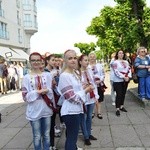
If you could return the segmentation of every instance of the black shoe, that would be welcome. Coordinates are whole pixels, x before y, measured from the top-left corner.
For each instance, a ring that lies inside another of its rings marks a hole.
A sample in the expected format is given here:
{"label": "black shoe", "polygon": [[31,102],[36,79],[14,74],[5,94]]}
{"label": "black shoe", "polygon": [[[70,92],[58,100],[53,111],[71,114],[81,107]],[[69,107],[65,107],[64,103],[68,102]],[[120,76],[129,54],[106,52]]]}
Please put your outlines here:
{"label": "black shoe", "polygon": [[89,139],[85,139],[84,144],[87,145],[91,145],[91,143]]}
{"label": "black shoe", "polygon": [[92,118],[94,118],[95,114],[96,113],[92,113]]}
{"label": "black shoe", "polygon": [[103,119],[102,115],[100,114],[101,113],[97,114],[97,116],[99,119]]}
{"label": "black shoe", "polygon": [[98,139],[93,136],[91,134],[89,137],[90,140],[96,140]]}
{"label": "black shoe", "polygon": [[120,111],[127,112],[127,110],[123,107],[119,109],[122,110]]}
{"label": "black shoe", "polygon": [[116,116],[120,116],[120,111],[118,109],[116,112]]}

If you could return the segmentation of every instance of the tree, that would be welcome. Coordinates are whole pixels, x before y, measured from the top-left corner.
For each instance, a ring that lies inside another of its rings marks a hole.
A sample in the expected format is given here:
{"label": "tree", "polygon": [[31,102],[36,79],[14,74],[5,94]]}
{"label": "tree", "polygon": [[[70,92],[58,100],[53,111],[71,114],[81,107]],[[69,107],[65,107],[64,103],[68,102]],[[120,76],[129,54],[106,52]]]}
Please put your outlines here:
{"label": "tree", "polygon": [[135,52],[138,46],[145,46],[149,48],[150,46],[150,27],[149,29],[150,23],[150,8],[146,7],[145,0],[115,0],[118,4],[114,7],[105,6],[101,11],[100,10],[99,16],[94,17],[91,22],[91,24],[86,30],[89,35],[94,35],[98,38],[97,43],[96,43],[98,47],[103,50],[104,54],[105,57],[118,49],[123,49],[129,52]]}
{"label": "tree", "polygon": [[91,51],[95,51],[96,46],[92,41],[90,44],[86,43],[76,43],[75,42],[74,47],[78,47],[79,48],[81,53],[88,55]]}

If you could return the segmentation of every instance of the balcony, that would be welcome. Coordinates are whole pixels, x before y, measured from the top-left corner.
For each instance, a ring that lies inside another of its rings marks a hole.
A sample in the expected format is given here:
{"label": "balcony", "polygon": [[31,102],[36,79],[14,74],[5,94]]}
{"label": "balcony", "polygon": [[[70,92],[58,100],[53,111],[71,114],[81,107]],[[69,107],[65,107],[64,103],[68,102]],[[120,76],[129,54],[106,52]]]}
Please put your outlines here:
{"label": "balcony", "polygon": [[24,21],[24,28],[25,32],[29,34],[33,34],[38,31],[37,25],[36,27],[32,21]]}
{"label": "balcony", "polygon": [[0,9],[0,17],[4,17],[4,10],[2,9]]}
{"label": "balcony", "polygon": [[9,40],[9,32],[2,30],[0,30],[0,39],[4,39]]}

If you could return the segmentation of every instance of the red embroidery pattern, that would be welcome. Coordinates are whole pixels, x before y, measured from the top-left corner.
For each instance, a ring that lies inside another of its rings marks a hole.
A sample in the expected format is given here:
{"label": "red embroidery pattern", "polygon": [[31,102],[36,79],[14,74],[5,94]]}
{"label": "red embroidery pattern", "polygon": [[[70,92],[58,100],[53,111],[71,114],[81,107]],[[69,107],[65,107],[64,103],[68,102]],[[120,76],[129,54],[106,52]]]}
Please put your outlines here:
{"label": "red embroidery pattern", "polygon": [[70,85],[65,87],[60,91],[63,93],[64,93],[69,90],[74,88]]}
{"label": "red embroidery pattern", "polygon": [[123,61],[122,60],[121,64],[125,69],[127,66],[127,64]]}
{"label": "red embroidery pattern", "polygon": [[22,96],[24,101],[26,101],[27,89],[24,87],[22,87]]}
{"label": "red embroidery pattern", "polygon": [[73,91],[73,90],[69,91],[64,94],[65,99],[69,99],[73,97],[75,97],[75,95]]}
{"label": "red embroidery pattern", "polygon": [[98,73],[98,71],[95,65],[94,67],[93,65],[92,70],[94,75]]}

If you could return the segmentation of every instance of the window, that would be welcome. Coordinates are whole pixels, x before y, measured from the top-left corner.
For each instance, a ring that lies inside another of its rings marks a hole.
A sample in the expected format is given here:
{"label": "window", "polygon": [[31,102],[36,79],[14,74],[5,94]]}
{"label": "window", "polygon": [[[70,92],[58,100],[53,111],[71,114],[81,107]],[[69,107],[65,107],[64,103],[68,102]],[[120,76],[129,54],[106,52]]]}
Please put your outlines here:
{"label": "window", "polygon": [[31,10],[31,7],[30,0],[23,0],[23,9],[26,10]]}
{"label": "window", "polygon": [[0,1],[0,16],[3,17],[4,17],[4,10],[2,8],[2,1]]}
{"label": "window", "polygon": [[25,14],[24,19],[24,26],[27,27],[32,27],[31,15],[29,14]]}
{"label": "window", "polygon": [[7,24],[2,22],[0,22],[0,38],[5,39],[9,39],[7,29]]}
{"label": "window", "polygon": [[22,30],[18,29],[18,42],[21,43],[22,43],[22,40],[21,31]]}
{"label": "window", "polygon": [[36,13],[37,12],[36,1],[37,0],[33,0],[33,9]]}
{"label": "window", "polygon": [[17,8],[20,8],[20,0],[16,0],[16,4]]}
{"label": "window", "polygon": [[23,4],[30,4],[30,0],[23,0]]}
{"label": "window", "polygon": [[34,16],[34,27],[37,28],[37,16]]}

